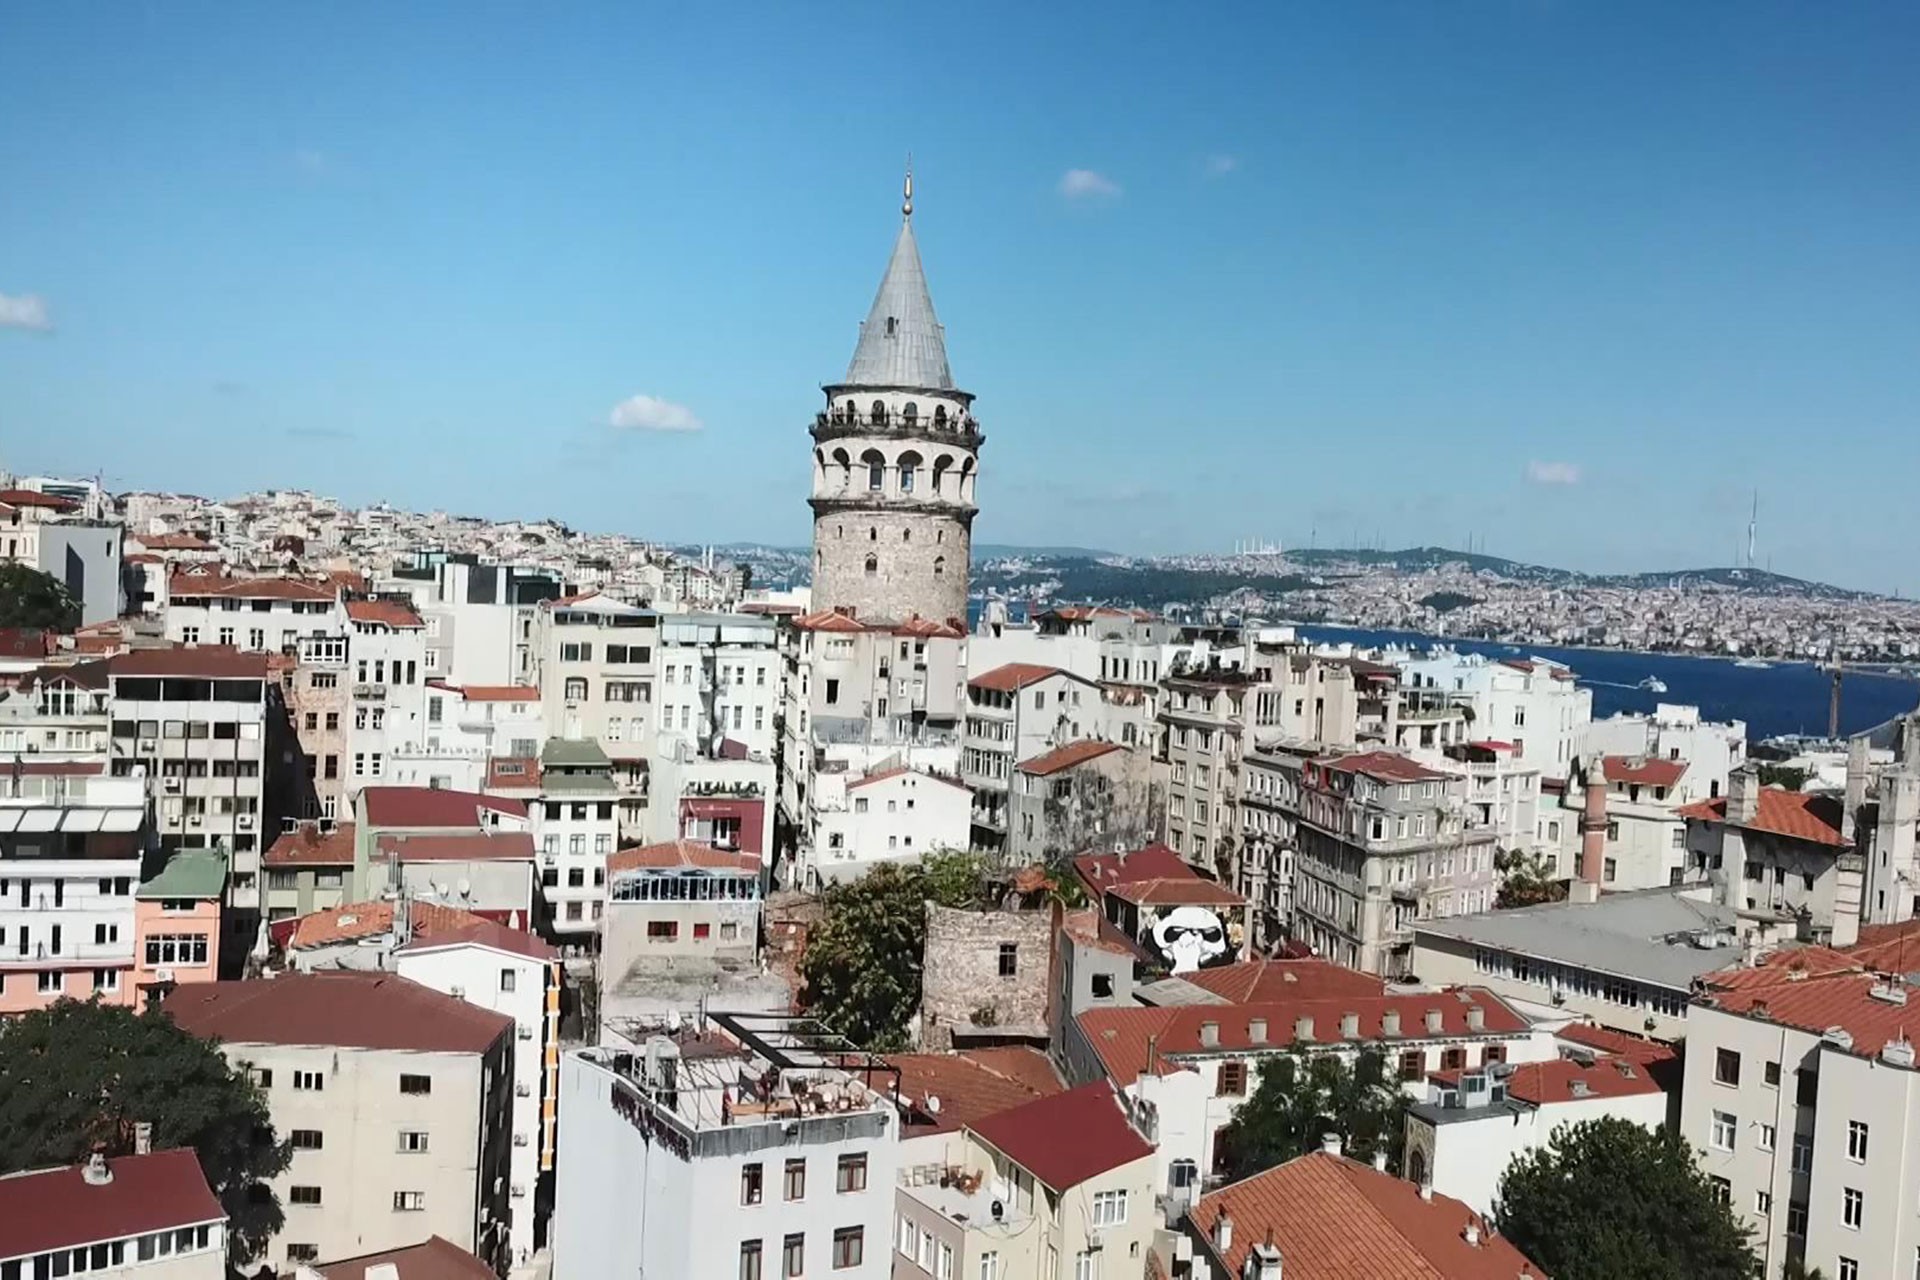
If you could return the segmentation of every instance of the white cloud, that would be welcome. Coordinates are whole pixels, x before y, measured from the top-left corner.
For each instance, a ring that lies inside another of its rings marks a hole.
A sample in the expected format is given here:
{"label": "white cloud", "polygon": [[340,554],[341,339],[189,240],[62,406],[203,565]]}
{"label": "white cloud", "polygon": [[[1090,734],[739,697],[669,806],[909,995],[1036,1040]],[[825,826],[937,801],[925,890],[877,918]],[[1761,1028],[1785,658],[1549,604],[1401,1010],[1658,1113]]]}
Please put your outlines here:
{"label": "white cloud", "polygon": [[1529,462],[1526,472],[1527,479],[1534,484],[1550,486],[1575,486],[1581,481],[1582,471],[1578,464],[1562,461],[1545,461],[1535,460]]}
{"label": "white cloud", "polygon": [[1219,153],[1208,156],[1204,166],[1206,175],[1211,178],[1222,178],[1238,169],[1240,163],[1238,157],[1229,154]]}
{"label": "white cloud", "polygon": [[1068,199],[1077,200],[1110,199],[1118,197],[1122,191],[1120,185],[1110,178],[1092,169],[1069,169],[1061,178],[1058,184],[1059,194]]}
{"label": "white cloud", "polygon": [[657,432],[689,432],[702,430],[703,423],[688,407],[649,395],[637,394],[616,405],[610,413],[609,424],[615,428]]}
{"label": "white cloud", "polygon": [[44,299],[32,294],[15,296],[0,294],[0,329],[9,328],[40,332],[52,331],[53,324]]}

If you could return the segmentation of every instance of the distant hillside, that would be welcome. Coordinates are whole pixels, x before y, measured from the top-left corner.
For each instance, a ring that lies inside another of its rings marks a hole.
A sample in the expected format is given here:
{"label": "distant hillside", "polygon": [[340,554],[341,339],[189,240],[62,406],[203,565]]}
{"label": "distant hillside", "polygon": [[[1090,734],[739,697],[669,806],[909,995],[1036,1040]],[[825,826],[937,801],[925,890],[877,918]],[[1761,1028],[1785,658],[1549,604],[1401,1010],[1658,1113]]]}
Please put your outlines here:
{"label": "distant hillside", "polygon": [[1112,557],[1114,553],[1103,550],[1069,546],[1024,546],[1009,544],[975,543],[971,549],[974,561],[1014,558],[1026,559],[1039,558],[1095,560]]}

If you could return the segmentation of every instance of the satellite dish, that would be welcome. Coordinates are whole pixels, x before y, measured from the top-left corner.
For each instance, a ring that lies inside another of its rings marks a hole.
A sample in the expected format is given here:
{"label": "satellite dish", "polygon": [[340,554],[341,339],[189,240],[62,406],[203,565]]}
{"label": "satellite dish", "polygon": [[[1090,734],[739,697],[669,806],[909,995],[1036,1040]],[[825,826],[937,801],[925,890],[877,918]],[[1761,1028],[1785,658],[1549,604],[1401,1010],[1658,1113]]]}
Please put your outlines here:
{"label": "satellite dish", "polygon": [[471,885],[469,879],[463,878],[457,882],[457,891],[462,898],[471,897]]}

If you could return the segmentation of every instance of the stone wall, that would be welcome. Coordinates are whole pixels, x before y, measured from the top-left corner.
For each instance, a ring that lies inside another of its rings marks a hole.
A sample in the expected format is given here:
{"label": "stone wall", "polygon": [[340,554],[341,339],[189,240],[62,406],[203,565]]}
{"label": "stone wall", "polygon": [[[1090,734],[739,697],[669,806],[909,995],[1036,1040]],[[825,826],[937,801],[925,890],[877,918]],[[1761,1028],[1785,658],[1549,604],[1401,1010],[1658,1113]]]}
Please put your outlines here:
{"label": "stone wall", "polygon": [[[817,517],[815,528],[816,565],[812,583],[812,607],[819,610],[852,608],[859,618],[902,621],[914,615],[936,621],[966,618],[971,513],[952,506],[945,512],[896,507],[830,511]],[[877,561],[875,576],[867,577],[864,564],[870,554]],[[944,561],[943,572],[936,574],[936,560]]]}
{"label": "stone wall", "polygon": [[[928,901],[920,1027],[922,1048],[941,1052],[954,1046],[954,1030],[978,1036],[1044,1037],[1047,1033],[1052,911],[1047,909],[984,911],[948,909]],[[1002,944],[1013,945],[1013,975],[1001,974]]]}

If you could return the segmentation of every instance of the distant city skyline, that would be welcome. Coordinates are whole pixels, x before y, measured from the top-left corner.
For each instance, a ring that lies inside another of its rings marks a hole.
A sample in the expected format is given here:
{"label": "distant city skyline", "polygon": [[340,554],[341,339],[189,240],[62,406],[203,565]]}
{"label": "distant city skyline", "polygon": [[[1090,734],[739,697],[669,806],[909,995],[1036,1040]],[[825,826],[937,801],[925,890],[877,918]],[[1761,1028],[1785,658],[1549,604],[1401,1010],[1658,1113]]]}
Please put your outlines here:
{"label": "distant city skyline", "polygon": [[917,232],[958,382],[981,397],[981,543],[1100,546],[1128,554],[1229,553],[1237,541],[1451,547],[1588,572],[1652,571],[1738,564],[1759,490],[1753,563],[1787,575],[1915,595],[1920,445],[1920,242],[1919,10],[1885,3],[1819,13],[1786,4],[1586,7],[1516,1],[1468,8],[1238,9],[1194,15],[1146,5],[935,13],[872,8],[651,14],[585,4],[557,16],[450,5],[279,10],[187,3],[143,11],[16,10],[6,20],[17,104],[0,142],[0,464],[22,471],[103,474],[111,486],[228,494],[272,486],[496,517],[541,516],[666,542],[807,542],[807,422],[845,365],[898,223],[899,169],[914,152]]}

